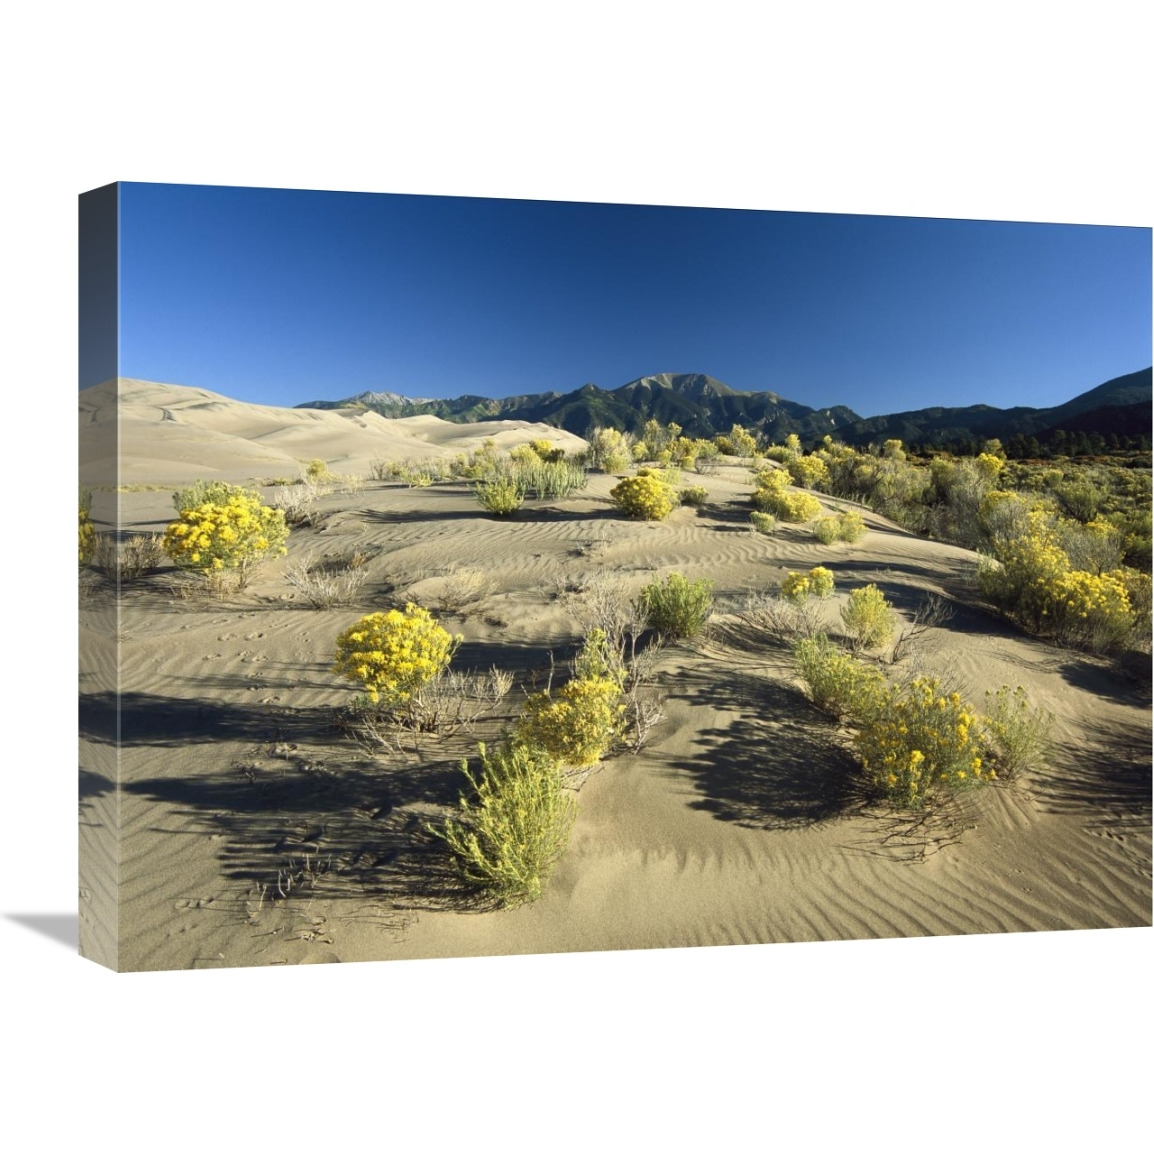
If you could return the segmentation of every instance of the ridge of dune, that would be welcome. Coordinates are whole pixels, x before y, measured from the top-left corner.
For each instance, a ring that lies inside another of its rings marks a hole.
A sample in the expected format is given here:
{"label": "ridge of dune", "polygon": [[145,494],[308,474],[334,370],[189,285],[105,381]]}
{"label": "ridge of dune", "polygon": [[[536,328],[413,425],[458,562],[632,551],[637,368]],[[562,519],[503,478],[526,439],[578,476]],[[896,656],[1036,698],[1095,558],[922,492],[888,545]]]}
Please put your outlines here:
{"label": "ridge of dune", "polygon": [[[515,421],[488,422],[474,425],[455,424],[436,417],[385,418],[377,414],[343,410],[296,409],[236,401],[205,389],[121,377],[80,391],[81,464],[87,479],[108,477],[118,466],[122,482],[177,482],[205,476],[233,480],[278,474],[296,475],[303,464],[314,458],[324,459],[333,472],[368,474],[374,460],[441,457],[477,448],[490,437],[504,450],[535,439],[547,439],[570,452],[584,448],[584,440],[544,424]],[[96,434],[117,430],[119,450]]]}

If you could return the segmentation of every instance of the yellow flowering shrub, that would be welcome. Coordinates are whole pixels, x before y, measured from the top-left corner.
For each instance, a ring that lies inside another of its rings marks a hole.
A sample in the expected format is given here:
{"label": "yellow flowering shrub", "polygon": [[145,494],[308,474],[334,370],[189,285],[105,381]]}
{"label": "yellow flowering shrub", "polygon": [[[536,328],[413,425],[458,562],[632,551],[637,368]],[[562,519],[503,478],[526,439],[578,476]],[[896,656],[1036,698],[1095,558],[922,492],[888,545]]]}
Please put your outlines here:
{"label": "yellow flowering shrub", "polygon": [[876,585],[869,584],[851,592],[848,603],[841,609],[841,616],[855,649],[879,647],[890,639],[894,630],[894,618],[891,605]]}
{"label": "yellow flowering shrub", "polygon": [[803,456],[799,455],[790,457],[785,463],[787,471],[795,484],[807,488],[812,488],[829,485],[830,480],[830,473],[824,461],[820,456],[814,455]]}
{"label": "yellow flowering shrub", "polygon": [[721,452],[730,455],[750,458],[756,454],[758,446],[756,437],[750,433],[742,425],[734,423],[728,435],[720,435],[714,440]]}
{"label": "yellow flowering shrub", "polygon": [[900,807],[921,808],[937,790],[950,790],[991,780],[997,775],[983,763],[982,751],[982,727],[972,706],[965,704],[958,693],[945,694],[936,678],[916,678],[907,686],[890,685],[881,693],[877,706],[864,719],[854,740],[868,777],[878,792]]}
{"label": "yellow flowering shrub", "polygon": [[785,600],[799,606],[805,603],[813,595],[823,600],[832,594],[834,587],[834,577],[832,571],[822,566],[816,566],[807,573],[790,572],[785,576],[780,591],[781,597]]}
{"label": "yellow flowering shrub", "polygon": [[809,493],[790,491],[788,487],[790,482],[789,473],[782,469],[765,469],[754,476],[755,490],[751,499],[756,509],[771,514],[783,521],[800,523],[811,520],[821,513],[821,503]]}
{"label": "yellow flowering shrub", "polygon": [[79,510],[79,565],[82,566],[88,563],[92,556],[96,545],[96,532],[89,511],[82,506]]}
{"label": "yellow flowering shrub", "polygon": [[[1123,643],[1135,628],[1138,619],[1130,598],[1130,588],[1138,588],[1126,569],[1118,569],[1100,573],[1074,568],[1050,516],[1038,509],[1027,516],[1027,531],[1016,537],[995,541],[994,559],[984,559],[978,570],[979,587],[993,602],[1032,631],[1041,632],[1094,649],[1109,648]],[[1099,530],[1082,527],[1081,532],[1091,537]]]}
{"label": "yellow flowering shrub", "polygon": [[1126,586],[1118,573],[1092,574],[1084,571],[1073,570],[1056,578],[1047,591],[1049,602],[1050,628],[1066,640],[1089,643],[1093,647],[1105,647],[1123,642],[1135,621]]}
{"label": "yellow flowering shrub", "polygon": [[565,455],[565,450],[554,446],[549,439],[535,439],[529,443],[529,447],[540,460],[546,462],[556,462],[562,460]]}
{"label": "yellow flowering shrub", "polygon": [[642,469],[635,476],[624,478],[616,484],[609,494],[611,499],[621,511],[631,518],[652,521],[665,519],[672,511],[677,501],[676,491],[664,478],[652,470]]}
{"label": "yellow flowering shrub", "polygon": [[513,734],[514,743],[538,746],[564,764],[576,767],[591,766],[604,757],[620,729],[625,708],[620,700],[622,691],[620,681],[611,674],[575,678],[555,693],[547,690],[530,697]]}
{"label": "yellow flowering shrub", "polygon": [[986,481],[992,484],[998,479],[1005,464],[1005,460],[989,452],[981,452],[975,460],[975,467],[979,475]]}
{"label": "yellow flowering shrub", "polygon": [[224,504],[208,503],[185,509],[178,520],[168,525],[161,546],[178,567],[199,571],[209,576],[227,571],[235,571],[243,588],[252,569],[263,561],[286,552],[285,543],[289,533],[283,510],[268,508],[249,495],[235,494]]}
{"label": "yellow flowering shrub", "polygon": [[831,544],[837,541],[856,543],[867,531],[861,514],[851,510],[832,516],[819,517],[813,522],[812,529],[815,537],[824,544]]}
{"label": "yellow flowering shrub", "polygon": [[409,602],[403,609],[369,614],[339,635],[336,642],[336,658],[333,671],[362,686],[371,702],[378,703],[383,697],[389,705],[403,704],[418,689],[444,672],[463,637],[451,635],[423,608]]}

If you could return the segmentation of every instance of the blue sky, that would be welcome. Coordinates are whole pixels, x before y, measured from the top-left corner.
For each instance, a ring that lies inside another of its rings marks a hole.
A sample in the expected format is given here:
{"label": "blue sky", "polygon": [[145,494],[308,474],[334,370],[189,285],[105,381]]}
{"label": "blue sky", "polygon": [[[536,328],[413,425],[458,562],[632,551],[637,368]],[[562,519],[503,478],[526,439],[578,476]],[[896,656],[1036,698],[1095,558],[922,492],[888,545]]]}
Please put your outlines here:
{"label": "blue sky", "polygon": [[238,399],[278,405],[345,397],[371,388],[416,396],[503,395],[577,388],[590,381],[608,389],[653,372],[705,372],[740,390],[769,390],[812,407],[845,404],[865,416],[933,405],[1049,406],[1151,362],[1151,229],[1019,223],[125,183],[121,187],[121,375],[205,388]]}

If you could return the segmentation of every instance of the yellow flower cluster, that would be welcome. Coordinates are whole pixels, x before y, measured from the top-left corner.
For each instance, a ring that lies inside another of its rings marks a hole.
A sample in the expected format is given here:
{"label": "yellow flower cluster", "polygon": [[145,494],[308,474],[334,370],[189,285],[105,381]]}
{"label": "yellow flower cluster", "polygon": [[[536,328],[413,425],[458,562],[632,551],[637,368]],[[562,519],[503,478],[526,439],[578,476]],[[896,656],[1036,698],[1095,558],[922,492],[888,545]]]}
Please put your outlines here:
{"label": "yellow flower cluster", "polygon": [[997,480],[1005,464],[1003,459],[991,453],[981,452],[976,459],[975,466],[980,476],[988,482],[992,483]]}
{"label": "yellow flower cluster", "polygon": [[1058,627],[1066,626],[1076,633],[1083,627],[1082,623],[1106,626],[1116,623],[1126,626],[1132,619],[1131,605],[1125,584],[1119,571],[1097,575],[1073,569],[1057,578],[1048,591],[1050,602],[1049,611]]}
{"label": "yellow flower cluster", "polygon": [[834,590],[834,574],[828,569],[818,565],[806,573],[788,573],[782,584],[780,592],[782,598],[797,605],[802,605],[811,595],[825,600]]}
{"label": "yellow flower cluster", "polygon": [[[1037,510],[1027,516],[1028,531],[1018,537],[1000,542],[996,550],[997,564],[988,563],[979,570],[979,582],[984,593],[1031,628],[1075,640],[1106,644],[1124,635],[1135,619],[1128,589],[1133,583],[1125,569],[1098,574],[1073,568],[1045,511]],[[1094,521],[1085,527],[1091,534],[1102,535],[1113,527]]]}
{"label": "yellow flower cluster", "polygon": [[754,476],[755,490],[751,499],[757,509],[770,513],[784,521],[798,523],[812,520],[821,513],[821,503],[809,493],[789,491],[790,474],[783,469],[765,469]]}
{"label": "yellow flower cluster", "polygon": [[84,566],[92,556],[96,541],[96,531],[88,511],[83,508],[79,508],[79,565]]}
{"label": "yellow flower cluster", "polygon": [[389,704],[400,704],[408,700],[412,693],[445,671],[463,637],[451,635],[435,621],[427,610],[409,602],[403,609],[369,614],[339,635],[336,642],[337,653],[333,671],[362,686],[372,702],[377,703],[384,697]]}
{"label": "yellow flower cluster", "polygon": [[634,519],[653,521],[665,519],[672,511],[677,501],[675,488],[653,470],[641,469],[635,476],[621,479],[610,492],[610,498],[626,515]]}
{"label": "yellow flower cluster", "polygon": [[877,705],[864,720],[855,740],[865,769],[876,787],[899,806],[916,807],[923,805],[934,790],[988,781],[996,777],[993,770],[983,766],[980,726],[976,712],[957,693],[945,694],[936,678],[917,678],[907,686],[890,686],[881,692]]}
{"label": "yellow flower cluster", "polygon": [[831,544],[836,541],[857,542],[867,531],[861,513],[851,510],[832,516],[819,517],[815,520],[812,527],[815,536],[824,544]]}
{"label": "yellow flower cluster", "polygon": [[786,462],[786,468],[794,484],[807,488],[823,487],[828,485],[830,481],[830,474],[825,462],[820,456],[814,455],[805,456],[797,455],[789,458]]}
{"label": "yellow flower cluster", "polygon": [[591,766],[603,757],[619,731],[625,707],[620,703],[621,681],[609,675],[578,677],[569,682],[555,695],[546,690],[530,697],[514,735],[515,742],[540,747],[563,763],[577,767]]}
{"label": "yellow flower cluster", "polygon": [[237,492],[225,504],[207,503],[183,510],[180,519],[168,526],[162,542],[165,551],[179,567],[209,572],[235,569],[239,574],[243,585],[249,572],[256,564],[287,551],[285,545],[289,531],[282,511],[265,506],[252,496]]}

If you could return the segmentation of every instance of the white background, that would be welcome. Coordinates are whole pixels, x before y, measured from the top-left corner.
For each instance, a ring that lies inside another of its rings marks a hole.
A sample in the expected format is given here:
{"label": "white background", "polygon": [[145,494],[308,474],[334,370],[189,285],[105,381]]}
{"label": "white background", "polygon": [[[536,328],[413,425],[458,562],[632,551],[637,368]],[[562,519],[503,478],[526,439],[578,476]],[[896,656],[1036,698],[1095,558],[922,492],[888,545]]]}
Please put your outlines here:
{"label": "white background", "polygon": [[870,1135],[950,1149],[982,1144],[1113,1148],[1148,1130],[1151,930],[201,973],[110,975],[10,916],[73,911],[76,904],[74,519],[76,195],[117,179],[1151,225],[1148,35],[1135,4],[1101,3],[1068,16],[1032,5],[823,4],[806,17],[714,0],[684,17],[667,4],[436,4],[332,4],[297,11],[283,4],[21,6],[5,18],[4,85],[3,426],[9,430],[3,564],[7,691],[0,952],[8,1065],[6,1131],[36,1127],[20,1147],[101,1141],[120,1151],[416,1143],[440,1150],[453,1139],[508,1147],[651,1144],[836,1149]]}

